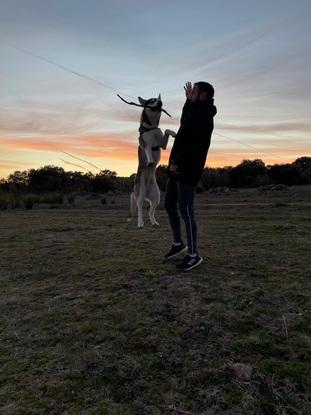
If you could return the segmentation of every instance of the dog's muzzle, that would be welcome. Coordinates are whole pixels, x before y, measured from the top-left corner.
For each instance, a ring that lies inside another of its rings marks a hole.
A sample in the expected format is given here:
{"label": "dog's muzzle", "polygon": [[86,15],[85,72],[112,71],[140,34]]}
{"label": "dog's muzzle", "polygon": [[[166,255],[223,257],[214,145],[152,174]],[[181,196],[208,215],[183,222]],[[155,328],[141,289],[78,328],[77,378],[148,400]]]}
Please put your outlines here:
{"label": "dog's muzzle", "polygon": [[154,112],[160,112],[162,109],[162,102],[161,104],[156,106],[157,107],[147,107]]}

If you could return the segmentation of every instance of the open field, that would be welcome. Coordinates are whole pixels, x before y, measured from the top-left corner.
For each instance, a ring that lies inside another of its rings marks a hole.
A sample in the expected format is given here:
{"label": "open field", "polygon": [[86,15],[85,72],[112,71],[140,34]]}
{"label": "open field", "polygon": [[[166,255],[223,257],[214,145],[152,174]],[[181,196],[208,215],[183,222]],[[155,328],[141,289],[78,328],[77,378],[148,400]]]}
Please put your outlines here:
{"label": "open field", "polygon": [[176,261],[164,263],[161,258],[171,243],[168,222],[164,210],[156,212],[161,228],[152,228],[147,221],[144,229],[136,229],[135,222],[127,222],[127,197],[118,196],[114,204],[101,205],[97,199],[56,209],[10,210],[0,212],[0,313],[0,415],[57,414],[157,415],[270,414],[311,414],[310,397],[310,314],[311,186],[264,193],[256,189],[222,194],[197,194],[197,211],[200,253],[205,259],[201,267],[186,273],[175,272]]}

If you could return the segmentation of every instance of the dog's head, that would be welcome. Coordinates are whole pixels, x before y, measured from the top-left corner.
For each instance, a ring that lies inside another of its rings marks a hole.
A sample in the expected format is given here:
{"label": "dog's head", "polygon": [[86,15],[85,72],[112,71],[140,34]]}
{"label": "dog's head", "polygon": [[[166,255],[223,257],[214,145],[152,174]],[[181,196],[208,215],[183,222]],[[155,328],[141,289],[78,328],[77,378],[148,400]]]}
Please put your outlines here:
{"label": "dog's head", "polygon": [[162,107],[161,94],[159,94],[158,98],[143,99],[142,97],[138,97],[138,99],[141,105],[145,107],[149,108],[154,111],[161,110]]}

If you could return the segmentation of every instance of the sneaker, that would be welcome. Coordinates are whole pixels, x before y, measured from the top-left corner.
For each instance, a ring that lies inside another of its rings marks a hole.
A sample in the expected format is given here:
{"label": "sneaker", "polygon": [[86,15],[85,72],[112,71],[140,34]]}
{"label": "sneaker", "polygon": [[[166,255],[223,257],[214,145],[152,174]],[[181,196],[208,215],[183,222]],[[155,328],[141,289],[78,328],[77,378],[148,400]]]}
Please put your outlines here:
{"label": "sneaker", "polygon": [[182,270],[187,271],[192,269],[196,267],[202,263],[203,259],[203,258],[198,255],[196,257],[192,257],[188,255],[183,259],[183,260],[181,263],[177,264],[176,268],[179,270]]}
{"label": "sneaker", "polygon": [[174,258],[187,251],[188,248],[182,242],[181,245],[172,245],[171,250],[166,254],[165,255],[165,259],[170,259]]}

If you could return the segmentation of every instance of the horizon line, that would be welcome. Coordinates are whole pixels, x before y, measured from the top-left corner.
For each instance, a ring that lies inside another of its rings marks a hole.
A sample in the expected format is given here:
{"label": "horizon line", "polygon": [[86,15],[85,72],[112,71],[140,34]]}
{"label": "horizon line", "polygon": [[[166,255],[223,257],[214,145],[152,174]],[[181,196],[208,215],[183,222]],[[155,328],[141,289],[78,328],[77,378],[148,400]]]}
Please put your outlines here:
{"label": "horizon line", "polygon": [[[285,162],[276,162],[272,164],[266,164],[263,158],[243,158],[238,164],[234,165],[225,165],[221,166],[217,165],[205,165],[204,168],[211,168],[215,169],[228,168],[232,168],[240,165],[243,161],[248,160],[252,161],[257,160],[261,160],[266,166],[270,166],[286,164],[290,164],[294,163],[298,159],[304,157],[311,157],[307,155],[300,155],[302,156],[295,157],[292,161],[288,162],[284,161]],[[84,174],[91,173],[95,175],[92,171],[88,171],[74,170],[67,170],[63,167],[57,165],[51,164],[47,164],[36,168],[31,168],[11,171],[8,176],[4,177],[0,177],[0,181],[7,180],[11,174],[18,172],[29,171],[33,169],[38,170],[48,166],[51,167],[62,168],[66,172],[71,172]],[[127,176],[119,176],[117,171],[112,170],[103,168],[105,169],[99,170],[101,171],[108,170],[116,173],[116,177],[123,178],[130,178],[134,174],[136,174],[136,171],[131,173]],[[168,166],[164,163],[159,163],[156,167],[163,166]]]}

